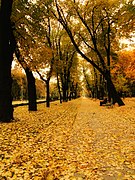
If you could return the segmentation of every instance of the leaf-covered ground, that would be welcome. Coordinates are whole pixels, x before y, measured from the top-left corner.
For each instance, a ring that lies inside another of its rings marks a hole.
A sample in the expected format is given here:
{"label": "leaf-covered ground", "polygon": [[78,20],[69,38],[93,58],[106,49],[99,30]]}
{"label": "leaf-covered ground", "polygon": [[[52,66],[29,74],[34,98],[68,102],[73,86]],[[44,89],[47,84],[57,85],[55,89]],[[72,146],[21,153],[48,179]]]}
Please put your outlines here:
{"label": "leaf-covered ground", "polygon": [[45,105],[38,105],[38,112],[27,112],[27,106],[15,108],[14,117],[15,115],[15,121],[11,123],[0,123],[0,180],[70,180],[135,180],[135,98],[125,99],[126,106],[120,107],[103,107],[99,106],[99,101],[92,101],[94,100],[80,98],[67,103],[59,104],[59,102],[54,102],[51,104],[51,108],[45,108]]}

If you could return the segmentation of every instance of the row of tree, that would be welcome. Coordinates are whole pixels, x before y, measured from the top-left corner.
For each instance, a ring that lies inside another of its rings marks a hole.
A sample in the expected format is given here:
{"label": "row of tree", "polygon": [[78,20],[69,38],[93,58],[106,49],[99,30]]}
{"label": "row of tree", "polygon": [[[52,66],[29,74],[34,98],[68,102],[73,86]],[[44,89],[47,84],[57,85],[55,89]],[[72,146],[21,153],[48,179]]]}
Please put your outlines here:
{"label": "row of tree", "polygon": [[[124,98],[125,97],[135,97],[135,50],[123,50],[118,53],[117,58],[115,62],[112,62],[112,65],[110,69],[116,89],[120,96]],[[94,98],[102,99],[106,96],[107,97],[108,96],[106,80],[103,77],[98,71],[88,64],[87,65],[82,65],[83,72],[84,76],[84,81],[87,92],[87,96]]]}
{"label": "row of tree", "polygon": [[112,80],[111,67],[111,63],[114,62],[116,55],[116,51],[118,52],[119,45],[118,41],[122,36],[127,37],[131,33],[134,22],[134,4],[132,0],[128,1],[118,1],[114,0],[109,1],[91,0],[80,1],[70,0],[69,1],[63,0],[42,0],[33,2],[29,0],[1,0],[0,3],[0,81],[0,121],[9,121],[13,118],[12,100],[11,89],[12,85],[11,74],[11,65],[14,53],[26,74],[28,87],[29,110],[37,110],[36,101],[36,92],[35,79],[33,75],[33,71],[37,72],[41,79],[45,82],[47,91],[47,106],[49,106],[49,82],[54,72],[56,77],[60,96],[65,101],[72,96],[77,96],[79,76],[77,72],[78,68],[78,54],[83,57],[86,61],[92,65],[96,76],[97,71],[100,75],[101,84],[105,80],[109,101],[113,100],[113,104],[117,102],[120,106],[124,104],[120,97]]}
{"label": "row of tree", "polygon": [[[26,76],[18,66],[18,64],[12,71],[12,96],[14,101],[19,100],[23,101],[24,100],[28,100],[28,85],[27,81]],[[64,101],[63,97],[62,88],[61,82],[58,87],[58,83],[53,77],[53,81],[50,83],[49,100],[49,101],[54,100],[58,100],[60,99],[60,102]],[[40,100],[43,99],[47,99],[46,89],[46,85],[43,81],[38,78],[35,78],[36,94],[36,98]],[[71,91],[70,89],[70,94],[67,95],[69,96],[65,98],[68,100],[74,98],[75,98],[78,96],[80,96],[81,89],[76,89],[80,87],[75,87],[74,84],[70,85],[70,84],[67,85],[71,87],[69,88],[73,90]],[[46,107],[48,103],[49,102],[46,102]],[[60,94],[59,91],[59,87],[60,89]],[[61,100],[60,97],[60,95],[61,96]]]}

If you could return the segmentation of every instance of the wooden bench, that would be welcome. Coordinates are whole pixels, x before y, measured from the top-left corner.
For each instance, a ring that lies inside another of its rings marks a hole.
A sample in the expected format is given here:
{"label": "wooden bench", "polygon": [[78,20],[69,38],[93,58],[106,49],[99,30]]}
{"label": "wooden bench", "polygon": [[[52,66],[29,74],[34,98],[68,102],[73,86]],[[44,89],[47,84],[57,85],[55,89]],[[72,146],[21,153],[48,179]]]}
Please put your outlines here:
{"label": "wooden bench", "polygon": [[103,105],[107,107],[109,108],[113,108],[113,104],[108,102],[105,104]]}
{"label": "wooden bench", "polygon": [[100,101],[100,106],[113,107],[113,103],[112,102],[108,102],[106,97],[104,100]]}
{"label": "wooden bench", "polygon": [[100,101],[100,106],[101,106],[107,103],[107,98],[103,99],[105,100]]}

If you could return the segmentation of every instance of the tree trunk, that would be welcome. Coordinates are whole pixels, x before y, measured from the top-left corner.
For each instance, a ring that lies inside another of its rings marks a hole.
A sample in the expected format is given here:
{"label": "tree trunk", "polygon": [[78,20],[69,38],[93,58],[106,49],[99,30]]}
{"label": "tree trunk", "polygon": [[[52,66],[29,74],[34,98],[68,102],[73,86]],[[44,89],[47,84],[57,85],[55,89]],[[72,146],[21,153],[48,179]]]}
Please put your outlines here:
{"label": "tree trunk", "polygon": [[[107,80],[106,84],[107,82],[107,91],[108,101],[111,102],[111,98],[113,98],[112,95],[113,92],[112,91],[111,83],[110,80]],[[113,101],[115,101],[114,99]]]}
{"label": "tree trunk", "polygon": [[94,92],[96,100],[97,99],[99,99],[99,95],[98,82],[98,74],[95,68],[93,66],[94,72],[94,88],[95,92]]}
{"label": "tree trunk", "polygon": [[77,97],[77,95],[78,83],[76,83],[75,90],[75,100]]}
{"label": "tree trunk", "polygon": [[35,79],[33,75],[31,70],[28,68],[26,68],[25,71],[27,77],[28,91],[28,95],[29,107],[29,111],[37,111],[36,95],[36,92]]}
{"label": "tree trunk", "polygon": [[63,102],[67,102],[67,89],[65,84],[64,83],[62,88],[63,94]]}
{"label": "tree trunk", "polygon": [[11,25],[10,18],[12,10],[12,5],[13,1],[11,0],[1,0],[0,11],[0,121],[3,122],[10,122],[13,118],[12,96],[11,93],[12,84],[11,73],[11,66],[13,58],[13,52],[11,46],[10,37]]}
{"label": "tree trunk", "polygon": [[106,77],[107,83],[107,89],[109,93],[110,98],[112,98],[112,103],[115,104],[117,102],[119,106],[121,106],[126,105],[124,103],[118,94],[114,85],[111,79],[111,77]]}
{"label": "tree trunk", "polygon": [[60,97],[60,103],[62,103],[62,98],[60,86],[58,74],[57,75],[57,85]]}
{"label": "tree trunk", "polygon": [[12,36],[15,46],[16,46],[15,50],[15,54],[17,58],[19,63],[20,63],[22,67],[25,71],[27,78],[28,95],[28,99],[29,103],[28,110],[31,111],[37,111],[37,107],[36,98],[37,100],[36,94],[36,90],[35,79],[32,73],[32,72],[28,66],[27,68],[27,65],[23,57],[21,56],[19,48],[15,39],[14,34],[13,37]]}
{"label": "tree trunk", "polygon": [[105,87],[104,79],[101,73],[100,75],[100,81],[99,86],[100,84],[99,89],[99,93],[100,91],[99,98],[101,100],[105,99],[104,98],[105,92],[104,88],[105,89],[104,85]]}
{"label": "tree trunk", "polygon": [[50,107],[50,89],[49,84],[50,80],[47,80],[46,83],[46,107]]}

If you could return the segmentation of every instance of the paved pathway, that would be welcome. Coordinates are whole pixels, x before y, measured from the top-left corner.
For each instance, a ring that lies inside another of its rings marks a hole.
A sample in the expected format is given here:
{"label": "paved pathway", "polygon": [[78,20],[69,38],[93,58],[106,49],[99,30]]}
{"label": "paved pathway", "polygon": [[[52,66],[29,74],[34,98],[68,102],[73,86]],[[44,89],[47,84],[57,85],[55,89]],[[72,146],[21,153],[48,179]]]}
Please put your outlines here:
{"label": "paved pathway", "polygon": [[116,107],[112,108],[106,107],[100,107],[97,102],[92,101],[88,99],[82,99],[82,101],[78,111],[76,119],[74,123],[73,128],[67,143],[67,150],[68,148],[67,156],[70,156],[69,159],[71,170],[74,166],[74,177],[82,179],[102,179],[106,180],[127,179],[131,180],[135,178],[135,118],[133,115],[133,111],[132,107]]}
{"label": "paved pathway", "polygon": [[15,111],[15,115],[18,121],[8,124],[0,124],[1,132],[2,132],[0,153],[2,153],[2,160],[0,164],[0,180],[2,180],[2,177],[11,180],[70,180],[135,180],[135,118],[134,114],[135,108],[135,101],[127,101],[127,106],[110,108],[111,107],[103,107],[99,106],[99,101],[89,100],[91,99],[81,98],[61,105],[55,101],[50,109],[39,108],[38,112],[28,113],[25,108],[18,107]]}

